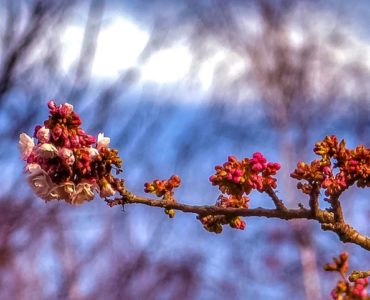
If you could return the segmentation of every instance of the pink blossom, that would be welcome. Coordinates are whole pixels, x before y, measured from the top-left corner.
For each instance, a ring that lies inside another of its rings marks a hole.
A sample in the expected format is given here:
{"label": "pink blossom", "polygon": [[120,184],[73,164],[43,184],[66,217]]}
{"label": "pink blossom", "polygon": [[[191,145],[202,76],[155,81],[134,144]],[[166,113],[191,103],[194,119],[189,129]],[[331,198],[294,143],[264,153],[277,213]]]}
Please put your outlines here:
{"label": "pink blossom", "polygon": [[62,117],[66,117],[68,115],[73,112],[73,105],[72,105],[68,103],[65,103],[60,105],[59,112]]}
{"label": "pink blossom", "polygon": [[73,165],[75,161],[75,157],[74,156],[73,151],[67,148],[60,148],[58,152],[59,156],[63,161],[65,164],[69,165]]}
{"label": "pink blossom", "polygon": [[26,134],[25,133],[21,133],[19,139],[19,147],[22,159],[23,160],[27,160],[27,159],[30,155],[31,154],[34,147],[35,146],[32,138]]}
{"label": "pink blossom", "polygon": [[36,137],[39,141],[41,143],[48,143],[50,140],[50,130],[44,126],[37,130]]}
{"label": "pink blossom", "polygon": [[37,170],[40,169],[40,165],[36,163],[30,163],[26,165],[25,170],[26,173],[32,173]]}

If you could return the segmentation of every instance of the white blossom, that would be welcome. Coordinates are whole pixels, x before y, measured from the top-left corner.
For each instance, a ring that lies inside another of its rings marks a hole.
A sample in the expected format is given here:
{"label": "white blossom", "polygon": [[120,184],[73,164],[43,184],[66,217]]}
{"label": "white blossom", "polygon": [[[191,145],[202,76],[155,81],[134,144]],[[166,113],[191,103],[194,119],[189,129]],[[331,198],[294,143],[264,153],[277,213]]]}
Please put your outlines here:
{"label": "white blossom", "polygon": [[52,158],[58,155],[58,151],[56,147],[54,145],[47,143],[43,143],[45,144],[40,144],[36,146],[36,151],[38,156],[45,158]]}
{"label": "white blossom", "polygon": [[71,201],[72,204],[81,204],[86,201],[90,201],[94,199],[94,194],[93,187],[91,184],[87,183],[81,183],[77,184],[75,191],[72,196]]}
{"label": "white blossom", "polygon": [[91,159],[93,160],[99,155],[99,151],[95,148],[91,147],[86,147],[85,150],[87,150],[89,153]]}
{"label": "white blossom", "polygon": [[30,175],[28,178],[28,182],[35,194],[46,201],[48,201],[56,198],[55,196],[51,194],[51,191],[55,188],[55,184],[52,181],[49,175],[43,170],[42,170],[40,166],[37,167],[35,163],[33,167],[29,169]]}
{"label": "white blossom", "polygon": [[104,198],[109,197],[115,194],[115,190],[112,188],[111,184],[107,183],[109,182],[104,182],[102,185],[102,186],[100,190],[100,197]]}
{"label": "white blossom", "polygon": [[100,150],[102,148],[107,148],[109,147],[110,139],[109,137],[104,137],[104,133],[100,133],[98,134],[97,145],[97,149]]}
{"label": "white blossom", "polygon": [[24,133],[21,133],[19,137],[19,148],[21,156],[22,159],[25,160],[30,156],[35,145],[33,140],[31,137]]}

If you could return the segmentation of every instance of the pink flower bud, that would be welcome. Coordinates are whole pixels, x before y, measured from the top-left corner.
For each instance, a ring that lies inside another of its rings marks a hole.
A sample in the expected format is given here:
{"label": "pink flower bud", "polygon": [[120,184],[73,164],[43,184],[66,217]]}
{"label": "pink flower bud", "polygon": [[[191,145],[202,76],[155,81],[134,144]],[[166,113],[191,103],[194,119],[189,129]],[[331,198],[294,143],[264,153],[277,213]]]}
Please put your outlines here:
{"label": "pink flower bud", "polygon": [[71,146],[75,148],[79,146],[80,145],[79,138],[77,135],[73,135],[75,136],[71,136],[70,139]]}
{"label": "pink flower bud", "polygon": [[72,105],[68,103],[65,103],[60,105],[59,112],[62,117],[66,117],[67,116],[73,112],[73,107]]}
{"label": "pink flower bud", "polygon": [[240,177],[242,174],[242,170],[241,169],[237,169],[236,171],[235,169],[234,175]]}
{"label": "pink flower bud", "polygon": [[259,172],[263,170],[263,168],[262,164],[258,163],[257,163],[252,166],[252,170],[255,171]]}
{"label": "pink flower bud", "polygon": [[331,168],[329,166],[325,166],[323,169],[324,174],[328,175],[331,174]]}
{"label": "pink flower bud", "polygon": [[228,161],[231,162],[237,162],[237,160],[235,156],[228,156]]}
{"label": "pink flower bud", "polygon": [[51,99],[48,103],[48,107],[50,111],[51,114],[55,114],[58,110],[56,103],[52,100]]}
{"label": "pink flower bud", "polygon": [[96,141],[95,137],[91,135],[85,135],[84,140],[86,143],[86,144],[90,145],[95,143]]}
{"label": "pink flower bud", "polygon": [[240,177],[235,176],[235,178],[234,176],[232,180],[236,183],[239,183],[240,182],[240,178],[242,177]]}
{"label": "pink flower bud", "polygon": [[212,183],[216,180],[217,176],[215,175],[213,175],[209,177],[209,179]]}
{"label": "pink flower bud", "polygon": [[39,125],[35,126],[34,133],[33,137],[34,136],[35,138],[38,131],[41,127],[42,126]]}
{"label": "pink flower bud", "polygon": [[63,131],[61,127],[58,125],[57,125],[52,129],[52,133],[51,133],[54,140],[58,140],[60,136],[61,136]]}
{"label": "pink flower bud", "polygon": [[274,163],[274,167],[276,170],[280,170],[281,166],[279,163]]}

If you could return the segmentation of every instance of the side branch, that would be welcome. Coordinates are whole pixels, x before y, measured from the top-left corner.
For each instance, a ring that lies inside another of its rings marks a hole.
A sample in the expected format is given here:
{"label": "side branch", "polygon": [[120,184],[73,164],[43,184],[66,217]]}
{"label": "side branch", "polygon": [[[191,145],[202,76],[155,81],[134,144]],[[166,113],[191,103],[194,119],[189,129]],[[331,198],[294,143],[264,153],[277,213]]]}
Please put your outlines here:
{"label": "side branch", "polygon": [[278,198],[274,190],[270,187],[265,191],[269,196],[270,196],[274,203],[277,210],[279,210],[286,211],[287,209],[284,204],[283,201]]}

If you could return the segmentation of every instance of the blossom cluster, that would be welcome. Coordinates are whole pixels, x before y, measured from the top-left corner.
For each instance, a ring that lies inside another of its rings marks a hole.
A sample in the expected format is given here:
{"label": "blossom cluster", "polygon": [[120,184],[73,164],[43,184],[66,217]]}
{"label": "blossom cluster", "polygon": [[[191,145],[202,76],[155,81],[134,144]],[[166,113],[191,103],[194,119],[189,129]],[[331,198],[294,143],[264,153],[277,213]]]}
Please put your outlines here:
{"label": "blossom cluster", "polygon": [[146,193],[150,193],[154,194],[158,197],[171,196],[173,196],[173,189],[179,187],[181,183],[181,180],[179,176],[175,175],[173,175],[167,180],[159,180],[157,179],[152,182],[148,182],[144,184],[144,190]]}
{"label": "blossom cluster", "polygon": [[370,299],[367,289],[368,283],[368,278],[359,278],[350,283],[346,278],[346,274],[348,270],[348,260],[349,256],[347,252],[342,252],[338,258],[334,256],[333,261],[335,261],[331,264],[326,264],[324,268],[327,271],[332,271],[337,272],[342,276],[343,280],[338,281],[337,285],[331,292],[332,299],[337,300],[366,300]]}
{"label": "blossom cluster", "polygon": [[[246,226],[245,221],[238,216],[234,217],[223,216],[219,216],[207,215],[209,216],[199,217],[199,219],[207,231],[217,233],[222,233],[222,225],[230,225],[230,227],[237,229],[244,230]],[[216,203],[215,207],[230,208],[249,208],[249,197],[237,195],[237,196],[232,195],[226,196],[220,195]]]}
{"label": "blossom cluster", "polygon": [[[276,188],[276,178],[274,176],[280,168],[280,164],[269,162],[266,159],[260,152],[255,152],[251,158],[245,158],[240,161],[234,156],[229,156],[228,161],[223,164],[215,167],[216,173],[209,178],[212,184],[218,186],[221,192],[228,195],[226,196],[221,195],[218,199],[216,206],[226,208],[230,207],[237,208],[248,208],[249,199],[247,195],[249,195],[253,189],[263,192],[271,188]],[[240,229],[244,229],[246,225],[244,221],[239,217],[213,216],[207,216],[199,217],[205,229],[211,232],[220,233],[223,225],[229,224],[233,228]]]}
{"label": "blossom cluster", "polygon": [[[149,193],[155,194],[158,197],[162,197],[168,201],[170,201],[174,202],[175,200],[173,197],[174,193],[172,189],[180,187],[181,181],[180,176],[174,175],[167,180],[159,180],[157,179],[152,182],[148,182],[144,184],[144,192]],[[174,218],[175,214],[175,210],[173,209],[167,209],[166,207],[165,212],[170,218]]]}
{"label": "blossom cluster", "polygon": [[95,190],[103,198],[111,196],[122,188],[123,182],[113,177],[111,172],[114,167],[117,173],[121,172],[122,162],[117,150],[109,148],[110,139],[100,132],[97,139],[93,136],[86,133],[80,126],[82,122],[79,115],[75,113],[72,104],[65,103],[58,106],[54,101],[48,101],[49,117],[45,122],[43,126],[37,125],[32,138],[23,132],[20,136],[19,145],[22,159],[26,162],[25,172],[29,175],[28,181],[32,189],[38,196],[46,201],[54,199],[64,200],[72,204],[79,204],[93,199]]}
{"label": "blossom cluster", "polygon": [[325,189],[325,196],[338,196],[345,190],[352,185],[356,183],[358,187],[370,187],[370,149],[361,144],[354,149],[348,149],[344,140],[339,143],[336,136],[326,136],[323,141],[317,142],[313,151],[322,158],[313,161],[309,164],[300,161],[291,176],[292,177],[299,180],[304,180],[304,183],[300,182],[297,184],[297,188],[302,190],[306,194],[310,194],[314,185]]}
{"label": "blossom cluster", "polygon": [[217,185],[222,193],[225,193],[231,195],[243,195],[244,193],[248,195],[253,189],[257,189],[258,191],[262,192],[269,188],[276,188],[276,178],[273,177],[280,168],[280,164],[276,163],[268,163],[265,157],[260,152],[256,152],[251,159],[245,158],[239,162],[235,156],[229,156],[227,161],[221,167],[220,165],[215,167],[216,173],[210,177],[211,185]]}

